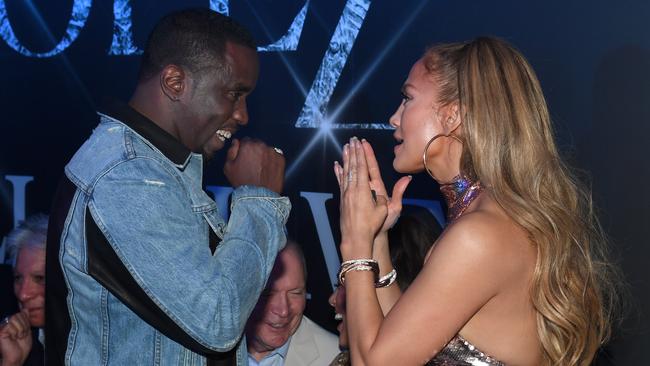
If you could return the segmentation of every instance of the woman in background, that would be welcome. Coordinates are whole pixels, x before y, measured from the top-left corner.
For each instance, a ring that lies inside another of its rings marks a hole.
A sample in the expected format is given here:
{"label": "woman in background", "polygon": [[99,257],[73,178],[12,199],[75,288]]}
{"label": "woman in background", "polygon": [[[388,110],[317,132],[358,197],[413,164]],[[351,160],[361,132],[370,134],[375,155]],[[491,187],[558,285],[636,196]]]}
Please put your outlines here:
{"label": "woman in background", "polygon": [[610,308],[614,301],[611,267],[605,258],[605,240],[592,208],[590,196],[562,161],[556,147],[546,103],[534,72],[522,55],[506,42],[492,38],[479,38],[470,42],[435,46],[415,63],[402,89],[405,98],[389,121],[396,129],[393,168],[402,173],[428,172],[439,184],[448,204],[449,223],[426,259],[422,271],[403,295],[396,286],[374,288],[392,268],[383,230],[399,215],[401,197],[411,177],[399,180],[389,201],[370,143],[353,138],[344,146],[342,166],[336,162],[334,169],[341,191],[342,268],[339,277],[346,286],[347,327],[353,365],[490,365],[588,365],[610,332]]}

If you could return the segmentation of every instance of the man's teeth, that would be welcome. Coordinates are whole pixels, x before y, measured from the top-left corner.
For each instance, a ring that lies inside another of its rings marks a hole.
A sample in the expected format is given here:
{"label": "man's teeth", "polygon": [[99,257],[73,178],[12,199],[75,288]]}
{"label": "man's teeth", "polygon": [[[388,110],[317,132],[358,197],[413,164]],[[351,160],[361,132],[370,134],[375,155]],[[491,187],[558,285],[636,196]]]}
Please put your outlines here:
{"label": "man's teeth", "polygon": [[339,313],[336,313],[335,316],[335,320],[339,321],[343,320],[343,315]]}
{"label": "man's teeth", "polygon": [[224,141],[231,138],[232,134],[230,131],[224,130],[218,130],[217,129],[216,134],[221,141]]}

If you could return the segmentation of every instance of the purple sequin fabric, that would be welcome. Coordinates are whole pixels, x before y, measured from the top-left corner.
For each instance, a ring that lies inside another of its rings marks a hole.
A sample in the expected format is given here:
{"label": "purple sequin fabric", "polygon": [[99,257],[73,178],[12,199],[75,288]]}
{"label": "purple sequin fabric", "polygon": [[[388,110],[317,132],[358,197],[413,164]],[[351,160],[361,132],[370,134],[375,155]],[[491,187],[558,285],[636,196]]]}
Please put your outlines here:
{"label": "purple sequin fabric", "polygon": [[505,364],[491,357],[478,349],[459,335],[457,335],[445,346],[446,347],[425,365],[428,366],[505,366]]}
{"label": "purple sequin fabric", "polygon": [[473,181],[468,177],[464,175],[459,175],[450,183],[440,185],[440,190],[448,206],[448,221],[451,222],[459,217],[471,203],[475,198],[479,196],[483,189],[482,184],[478,181]]}

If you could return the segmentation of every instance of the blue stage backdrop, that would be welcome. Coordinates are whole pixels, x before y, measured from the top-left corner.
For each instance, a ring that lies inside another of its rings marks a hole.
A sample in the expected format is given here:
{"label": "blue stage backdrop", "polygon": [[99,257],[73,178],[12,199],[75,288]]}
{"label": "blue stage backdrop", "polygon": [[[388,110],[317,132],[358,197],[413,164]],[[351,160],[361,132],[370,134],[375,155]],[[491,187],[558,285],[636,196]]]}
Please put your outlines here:
{"label": "blue stage backdrop", "polygon": [[[330,329],[334,329],[333,312],[327,304],[339,258],[336,245],[339,239],[337,184],[331,172],[333,161],[340,158],[340,146],[352,135],[365,137],[374,144],[385,177],[389,185],[399,177],[391,169],[393,138],[387,121],[400,101],[400,87],[409,70],[430,43],[467,40],[479,35],[495,35],[512,42],[528,57],[541,79],[564,153],[574,165],[590,174],[596,202],[630,285],[632,309],[608,350],[607,358],[615,365],[650,365],[648,315],[650,286],[648,278],[650,199],[645,186],[649,180],[650,88],[650,33],[647,28],[650,3],[639,1],[526,2],[522,1],[254,0],[97,1],[87,0],[0,0],[0,58],[2,66],[0,96],[0,239],[24,218],[36,212],[49,212],[52,197],[65,164],[96,125],[95,107],[107,96],[127,101],[134,86],[141,52],[147,34],[161,15],[186,7],[208,7],[233,16],[251,29],[260,44],[261,72],[259,83],[249,102],[251,122],[239,135],[261,138],[285,151],[287,163],[286,191],[294,206],[288,226],[289,233],[304,246],[310,270],[308,315]],[[406,195],[410,204],[427,207],[443,220],[437,186],[425,175],[416,176]],[[223,156],[210,164],[206,176],[207,188],[224,208],[230,190],[221,171]],[[0,262],[4,257],[4,246],[0,246]]]}

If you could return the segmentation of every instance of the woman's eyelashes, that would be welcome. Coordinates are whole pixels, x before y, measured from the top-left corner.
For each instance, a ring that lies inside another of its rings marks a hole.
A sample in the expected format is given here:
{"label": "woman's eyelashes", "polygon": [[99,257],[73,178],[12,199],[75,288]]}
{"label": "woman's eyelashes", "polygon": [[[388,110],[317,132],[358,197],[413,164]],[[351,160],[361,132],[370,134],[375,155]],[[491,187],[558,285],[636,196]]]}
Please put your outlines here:
{"label": "woman's eyelashes", "polygon": [[402,98],[402,104],[405,104],[412,99],[412,97],[408,95],[404,92],[402,90],[401,94]]}

